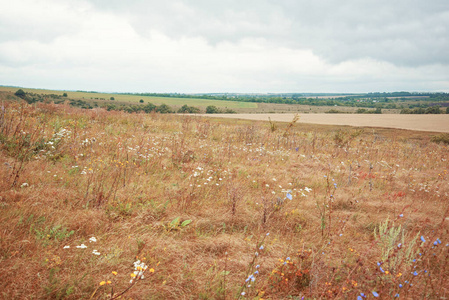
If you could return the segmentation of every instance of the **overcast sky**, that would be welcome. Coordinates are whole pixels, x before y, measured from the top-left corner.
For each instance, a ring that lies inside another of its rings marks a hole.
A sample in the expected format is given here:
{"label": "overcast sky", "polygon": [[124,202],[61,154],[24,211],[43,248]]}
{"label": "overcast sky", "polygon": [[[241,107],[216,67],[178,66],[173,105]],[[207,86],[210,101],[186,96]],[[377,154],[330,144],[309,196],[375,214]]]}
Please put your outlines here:
{"label": "overcast sky", "polygon": [[9,85],[38,88],[114,92],[175,92],[186,93],[209,92],[340,92],[409,91],[449,91],[449,0],[220,0],[166,0],[0,0],[0,85]]}

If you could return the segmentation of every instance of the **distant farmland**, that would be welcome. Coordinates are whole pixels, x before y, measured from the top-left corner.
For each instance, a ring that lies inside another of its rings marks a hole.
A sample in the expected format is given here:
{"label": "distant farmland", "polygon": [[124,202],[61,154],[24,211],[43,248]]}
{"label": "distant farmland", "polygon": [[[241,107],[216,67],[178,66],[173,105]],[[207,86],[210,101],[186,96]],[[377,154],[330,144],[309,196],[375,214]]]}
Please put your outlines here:
{"label": "distant farmland", "polygon": [[[404,129],[412,130],[436,132],[449,132],[449,115],[445,114],[435,115],[417,115],[395,114],[338,114],[300,114],[300,123],[304,123],[330,125],[342,125],[366,127],[378,127]],[[213,117],[268,121],[270,117],[271,121],[283,122],[291,122],[295,114],[218,114]],[[210,115],[201,115],[204,116],[212,116]]]}

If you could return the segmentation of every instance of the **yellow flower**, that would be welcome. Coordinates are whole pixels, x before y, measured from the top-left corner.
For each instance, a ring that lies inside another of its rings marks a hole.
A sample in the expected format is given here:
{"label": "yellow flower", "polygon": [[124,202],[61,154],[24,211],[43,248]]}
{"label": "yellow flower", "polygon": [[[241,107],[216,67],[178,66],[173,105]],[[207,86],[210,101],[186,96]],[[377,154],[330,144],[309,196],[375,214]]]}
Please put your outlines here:
{"label": "yellow flower", "polygon": [[135,276],[136,278],[136,274],[132,273],[129,275],[134,278]]}
{"label": "yellow flower", "polygon": [[107,284],[111,284],[112,282],[108,280],[107,283]]}
{"label": "yellow flower", "polygon": [[115,277],[118,273],[116,271],[112,271],[112,273]]}
{"label": "yellow flower", "polygon": [[152,268],[148,271],[151,273],[154,273],[155,270]]}
{"label": "yellow flower", "polygon": [[98,284],[101,286],[105,285],[107,283],[104,281],[102,281]]}

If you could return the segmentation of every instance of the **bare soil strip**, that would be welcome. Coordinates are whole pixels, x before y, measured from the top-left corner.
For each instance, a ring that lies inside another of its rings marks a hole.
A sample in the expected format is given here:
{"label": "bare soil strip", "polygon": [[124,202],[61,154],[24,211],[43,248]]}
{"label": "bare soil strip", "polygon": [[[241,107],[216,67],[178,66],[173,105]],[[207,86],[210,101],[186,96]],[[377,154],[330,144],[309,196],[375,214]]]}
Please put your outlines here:
{"label": "bare soil strip", "polygon": [[[344,125],[362,127],[373,127],[394,128],[420,131],[439,132],[449,132],[449,114],[434,115],[430,114],[422,115],[383,114],[300,114],[300,123],[304,123],[328,125]],[[287,113],[285,114],[202,114],[202,116],[242,119],[251,120],[268,121],[270,119],[277,122],[291,122],[295,114]]]}

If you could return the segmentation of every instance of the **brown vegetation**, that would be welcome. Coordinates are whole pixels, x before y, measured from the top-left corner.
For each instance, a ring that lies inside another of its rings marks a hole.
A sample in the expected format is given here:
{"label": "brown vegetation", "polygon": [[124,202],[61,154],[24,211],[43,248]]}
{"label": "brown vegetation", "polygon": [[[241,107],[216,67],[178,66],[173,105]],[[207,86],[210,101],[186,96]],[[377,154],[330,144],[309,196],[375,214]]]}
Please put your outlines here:
{"label": "brown vegetation", "polygon": [[84,110],[62,105],[3,101],[0,113],[0,255],[2,276],[0,294],[3,299],[110,299],[120,296],[135,299],[247,299],[356,298],[363,293],[368,296],[414,298],[438,299],[447,295],[449,286],[448,181],[448,145],[353,129],[315,130],[313,126],[296,124],[271,128],[267,122],[221,122],[199,117],[153,114],[148,115],[106,111],[101,109]]}

